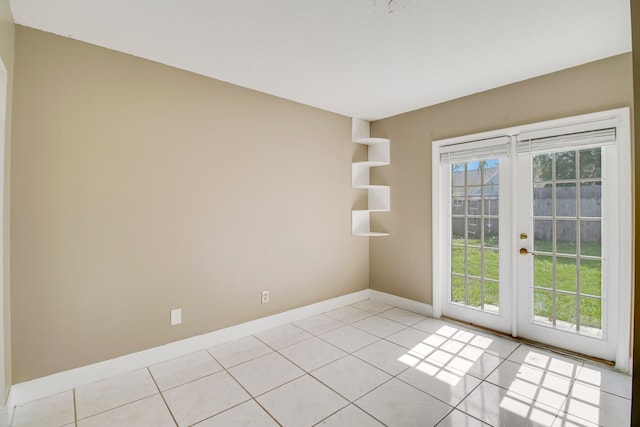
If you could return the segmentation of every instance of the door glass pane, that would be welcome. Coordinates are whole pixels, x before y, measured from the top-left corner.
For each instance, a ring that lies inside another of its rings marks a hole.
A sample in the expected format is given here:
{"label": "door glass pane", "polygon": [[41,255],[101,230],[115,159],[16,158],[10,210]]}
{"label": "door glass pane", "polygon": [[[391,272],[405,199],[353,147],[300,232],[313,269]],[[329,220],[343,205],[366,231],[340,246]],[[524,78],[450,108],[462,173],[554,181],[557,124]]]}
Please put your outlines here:
{"label": "door glass pane", "polygon": [[479,217],[474,217],[472,218],[468,218],[467,237],[469,244],[479,246],[481,237],[482,225],[482,219]]}
{"label": "door glass pane", "polygon": [[482,185],[482,179],[481,175],[482,171],[482,162],[476,161],[466,163],[467,178],[466,185],[471,186]]}
{"label": "door glass pane", "polygon": [[[497,186],[499,183],[499,162],[496,158],[492,160],[488,160],[481,162],[483,166],[483,174],[482,185],[493,185]],[[495,197],[499,196],[496,192]]]}
{"label": "door glass pane", "polygon": [[484,218],[484,247],[490,247],[497,248],[499,245],[499,220],[496,218]]}
{"label": "door glass pane", "polygon": [[483,249],[484,267],[484,278],[495,280],[499,280],[499,253],[497,250]]}
{"label": "door glass pane", "polygon": [[451,165],[451,244],[451,302],[499,314],[499,264],[499,160],[476,161]]}
{"label": "door glass pane", "polygon": [[556,289],[575,293],[577,288],[577,275],[576,260],[575,258],[557,257],[556,272]]}
{"label": "door glass pane", "polygon": [[467,249],[467,274],[471,276],[482,277],[482,269],[481,248],[469,247]]}
{"label": "door glass pane", "polygon": [[480,308],[482,303],[482,296],[481,294],[482,282],[480,279],[472,278],[467,278],[467,304],[472,307]]}
{"label": "door glass pane", "polygon": [[451,207],[453,215],[464,215],[465,211],[465,198],[464,187],[452,187],[451,194]]}
{"label": "door glass pane", "polygon": [[535,289],[534,292],[534,320],[538,323],[552,325],[554,316],[553,313],[553,296],[552,292]]}
{"label": "door glass pane", "polygon": [[553,220],[542,220],[534,219],[534,248],[535,252],[546,252],[551,253],[553,250]]}
{"label": "door glass pane", "polygon": [[581,297],[580,302],[580,323],[583,325],[584,333],[592,335],[600,335],[602,327],[602,300],[598,298]]}
{"label": "door glass pane", "polygon": [[452,254],[451,266],[452,268],[452,273],[461,274],[466,274],[466,265],[465,246],[452,246],[451,252]]}
{"label": "door glass pane", "polygon": [[452,243],[459,244],[464,244],[465,236],[465,218],[457,218],[453,217],[452,220],[452,225],[451,230],[452,234],[451,239],[452,237]]}
{"label": "door glass pane", "polygon": [[471,187],[466,187],[465,191],[467,198],[467,212],[469,215],[476,216],[481,214],[481,207],[482,187],[470,186]]}
{"label": "door glass pane", "polygon": [[576,151],[566,151],[566,152],[555,153],[555,164],[556,180],[574,180],[576,177]]}
{"label": "door glass pane", "polygon": [[585,150],[571,150],[558,153],[533,157],[533,213],[534,241],[533,279],[534,283],[533,298],[534,322],[569,331],[601,336],[602,328],[602,207],[601,148]]}
{"label": "door glass pane", "polygon": [[581,232],[580,235],[581,249],[580,251],[581,255],[600,257],[602,254],[602,222],[598,220],[594,221],[580,221]]}
{"label": "door glass pane", "polygon": [[594,148],[592,149],[582,150],[579,152],[580,168],[580,178],[601,178],[601,148]]}
{"label": "door glass pane", "polygon": [[575,329],[576,325],[576,295],[568,295],[559,293],[555,296],[557,300],[556,305],[556,326],[563,329]]}
{"label": "door glass pane", "polygon": [[465,300],[465,279],[464,275],[452,275],[451,299],[453,302],[460,303],[464,304]]}
{"label": "door glass pane", "polygon": [[570,183],[560,183],[556,185],[556,216],[565,217],[576,217],[576,182]]}
{"label": "door glass pane", "polygon": [[552,199],[553,184],[538,184],[534,185],[533,192],[533,210],[535,216],[551,216],[553,212]]}
{"label": "door glass pane", "polygon": [[568,254],[576,254],[576,237],[577,221],[573,220],[558,220],[556,224],[556,249],[557,253]]}
{"label": "door glass pane", "polygon": [[553,154],[541,154],[533,156],[533,182],[551,181],[553,177],[552,176],[552,168]]}
{"label": "door glass pane", "polygon": [[600,296],[602,295],[602,261],[598,259],[582,259],[580,262],[580,277],[581,293],[589,295]]}
{"label": "door glass pane", "polygon": [[499,285],[497,281],[485,280],[484,285],[484,298],[485,310],[489,310],[497,313],[499,310]]}
{"label": "door glass pane", "polygon": [[489,187],[485,186],[483,189],[484,207],[483,211],[485,216],[495,216],[499,215],[499,201],[497,195],[499,190],[497,186],[493,186]]}
{"label": "door glass pane", "polygon": [[553,289],[554,285],[553,274],[554,264],[552,256],[536,255],[534,258],[534,282],[536,287],[542,287],[544,288]]}
{"label": "door glass pane", "polygon": [[601,203],[602,196],[601,191],[601,181],[590,181],[580,183],[580,217],[601,217],[602,214]]}

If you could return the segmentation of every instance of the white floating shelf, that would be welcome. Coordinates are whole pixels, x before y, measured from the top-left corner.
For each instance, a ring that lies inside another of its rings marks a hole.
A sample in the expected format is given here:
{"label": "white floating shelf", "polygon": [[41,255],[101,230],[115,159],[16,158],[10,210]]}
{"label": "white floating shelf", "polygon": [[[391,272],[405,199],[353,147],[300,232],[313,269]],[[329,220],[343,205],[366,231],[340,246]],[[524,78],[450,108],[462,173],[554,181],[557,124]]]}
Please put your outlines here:
{"label": "white floating shelf", "polygon": [[385,188],[389,188],[389,186],[383,185],[363,185],[359,186],[353,186],[354,189],[370,189]]}
{"label": "white floating shelf", "polygon": [[388,236],[388,233],[379,232],[375,232],[370,230],[370,210],[353,210],[352,213],[352,234],[356,236],[376,237],[377,236]]}
{"label": "white floating shelf", "polygon": [[362,144],[367,145],[372,145],[376,144],[389,143],[390,141],[389,139],[383,138],[362,138],[357,140],[353,140],[354,143]]}
{"label": "white floating shelf", "polygon": [[352,163],[352,188],[367,190],[368,202],[367,210],[352,210],[352,234],[358,236],[366,236],[371,237],[388,235],[390,233],[370,231],[370,212],[385,212],[390,210],[390,187],[385,185],[370,185],[370,168],[389,165],[390,161],[390,140],[385,138],[370,138],[369,133],[369,121],[353,118],[352,123],[352,142],[367,145],[367,161],[356,162]]}
{"label": "white floating shelf", "polygon": [[388,162],[382,161],[363,161],[359,162],[353,162],[352,165],[357,167],[360,166],[369,168],[372,167],[381,166],[385,166],[389,164]]}

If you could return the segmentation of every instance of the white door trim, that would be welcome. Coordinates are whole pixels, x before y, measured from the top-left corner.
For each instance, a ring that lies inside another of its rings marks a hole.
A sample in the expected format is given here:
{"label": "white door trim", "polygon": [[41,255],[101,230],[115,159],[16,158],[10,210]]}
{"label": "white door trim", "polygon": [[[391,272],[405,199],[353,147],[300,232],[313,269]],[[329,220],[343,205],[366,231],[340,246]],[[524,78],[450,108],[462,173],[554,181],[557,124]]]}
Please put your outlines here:
{"label": "white door trim", "polygon": [[5,339],[6,341],[4,311],[6,302],[4,297],[5,293],[4,273],[6,267],[4,263],[5,256],[4,249],[5,234],[4,225],[4,218],[5,208],[4,204],[5,188],[5,171],[6,119],[8,96],[8,77],[7,70],[4,63],[0,57],[0,387],[2,387],[2,399],[0,407],[6,408],[7,396],[5,392],[6,381],[5,362]]}
{"label": "white door trim", "polygon": [[[624,372],[629,372],[630,368],[629,358],[631,346],[630,340],[632,304],[631,291],[631,283],[633,268],[631,257],[633,247],[631,232],[632,227],[631,208],[631,162],[630,115],[629,108],[622,108],[531,124],[441,140],[432,141],[432,243],[433,263],[432,274],[433,294],[432,303],[434,317],[440,317],[442,313],[442,264],[448,265],[442,258],[440,247],[442,237],[440,223],[442,219],[441,206],[443,196],[440,190],[440,160],[439,151],[442,146],[490,138],[502,135],[514,136],[524,132],[543,132],[553,129],[584,125],[594,122],[616,125],[618,136],[618,148],[620,200],[619,220],[620,236],[618,243],[619,265],[630,268],[619,268],[619,288],[616,300],[611,305],[618,308],[618,336],[623,339],[618,340],[616,352],[616,368]],[[517,321],[514,316],[514,327],[512,333],[517,334]]]}
{"label": "white door trim", "polygon": [[441,227],[440,229],[442,195],[440,193],[440,160],[439,151],[442,146],[456,144],[485,139],[501,137],[507,135],[513,135],[517,131],[510,132],[510,129],[503,129],[477,134],[432,141],[432,249],[432,309],[434,318],[440,318],[442,315],[442,306],[441,299],[442,295],[439,283],[442,272],[441,265],[440,247]]}

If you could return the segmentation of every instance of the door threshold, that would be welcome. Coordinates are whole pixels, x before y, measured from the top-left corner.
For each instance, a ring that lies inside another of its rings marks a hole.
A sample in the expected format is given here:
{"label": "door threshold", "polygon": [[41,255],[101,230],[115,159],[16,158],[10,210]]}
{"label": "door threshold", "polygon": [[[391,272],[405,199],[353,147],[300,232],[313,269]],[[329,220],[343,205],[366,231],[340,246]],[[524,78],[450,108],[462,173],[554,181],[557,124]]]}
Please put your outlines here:
{"label": "door threshold", "polygon": [[615,362],[591,356],[586,355],[569,350],[553,346],[519,337],[513,337],[512,335],[484,327],[473,323],[462,321],[442,315],[441,318],[457,324],[486,332],[524,344],[564,356],[566,356],[577,359],[602,364],[612,368],[615,367]]}

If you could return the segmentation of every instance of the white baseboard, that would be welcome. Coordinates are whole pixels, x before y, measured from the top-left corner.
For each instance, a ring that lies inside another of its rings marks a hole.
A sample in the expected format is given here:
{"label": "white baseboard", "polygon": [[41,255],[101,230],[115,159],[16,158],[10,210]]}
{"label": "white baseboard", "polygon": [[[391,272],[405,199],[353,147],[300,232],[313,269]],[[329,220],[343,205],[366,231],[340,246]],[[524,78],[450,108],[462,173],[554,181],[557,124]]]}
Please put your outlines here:
{"label": "white baseboard", "polygon": [[320,302],[201,335],[108,360],[16,384],[11,387],[5,411],[12,415],[14,407],[48,396],[63,392],[77,387],[150,366],[223,343],[258,333],[271,328],[296,321],[368,299],[373,299],[431,317],[433,306],[378,291],[367,289]]}
{"label": "white baseboard", "polygon": [[370,294],[369,298],[373,299],[404,309],[427,316],[432,317],[433,310],[432,305],[397,296],[390,294],[370,289]]}
{"label": "white baseboard", "polygon": [[10,414],[14,407],[35,400],[108,378],[150,366],[178,357],[285,324],[293,322],[338,308],[365,300],[370,297],[370,291],[367,289],[259,319],[201,335],[174,342],[161,346],[126,355],[113,359],[85,366],[16,384],[11,387],[7,407]]}
{"label": "white baseboard", "polygon": [[13,406],[10,407],[7,403],[7,405],[1,408],[0,409],[0,427],[9,427],[11,423],[10,413],[9,411],[11,407],[11,413],[13,413]]}

